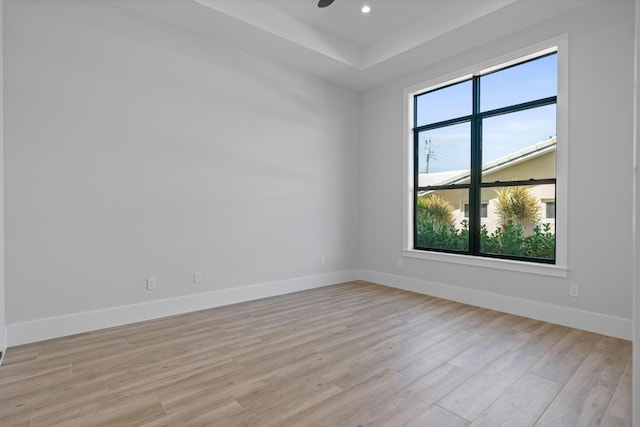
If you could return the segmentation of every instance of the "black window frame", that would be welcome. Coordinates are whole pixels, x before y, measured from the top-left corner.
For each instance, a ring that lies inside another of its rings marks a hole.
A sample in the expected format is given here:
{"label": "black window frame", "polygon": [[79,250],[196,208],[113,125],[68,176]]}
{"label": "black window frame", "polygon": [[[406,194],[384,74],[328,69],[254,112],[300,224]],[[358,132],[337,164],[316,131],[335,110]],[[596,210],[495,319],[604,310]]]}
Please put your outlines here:
{"label": "black window frame", "polygon": [[[547,259],[512,255],[481,252],[481,193],[483,189],[489,188],[553,184],[557,192],[557,178],[535,179],[487,182],[482,182],[482,123],[485,119],[511,113],[552,105],[557,105],[557,95],[537,99],[481,112],[480,101],[480,79],[485,76],[549,56],[558,54],[557,49],[525,60],[513,63],[507,66],[494,69],[487,73],[474,73],[471,77],[432,89],[416,93],[413,96],[413,147],[413,249],[423,251],[453,253],[479,257],[505,259],[550,264],[556,264],[557,250],[556,244],[553,258]],[[440,185],[419,186],[419,136],[421,132],[464,123],[470,123],[471,132],[471,164],[469,178],[467,183],[456,183]],[[421,247],[417,245],[418,239],[418,218],[417,211],[419,193],[425,193],[441,190],[455,190],[466,189],[469,195],[469,216],[468,220],[469,234],[468,250],[457,250],[438,248]],[[418,122],[418,98],[422,95],[468,81],[472,81],[472,111],[470,115],[462,116],[419,126],[414,126]]]}

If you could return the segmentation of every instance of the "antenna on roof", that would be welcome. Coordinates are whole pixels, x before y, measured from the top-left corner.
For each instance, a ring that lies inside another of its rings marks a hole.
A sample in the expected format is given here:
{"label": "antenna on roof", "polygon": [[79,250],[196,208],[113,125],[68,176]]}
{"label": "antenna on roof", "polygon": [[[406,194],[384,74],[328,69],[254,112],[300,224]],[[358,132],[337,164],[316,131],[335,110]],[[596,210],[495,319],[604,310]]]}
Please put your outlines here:
{"label": "antenna on roof", "polygon": [[431,152],[431,138],[427,138],[429,139],[425,139],[425,147],[424,154],[425,152],[426,164],[425,162],[426,168],[425,173],[429,173],[429,160],[434,157],[434,153]]}

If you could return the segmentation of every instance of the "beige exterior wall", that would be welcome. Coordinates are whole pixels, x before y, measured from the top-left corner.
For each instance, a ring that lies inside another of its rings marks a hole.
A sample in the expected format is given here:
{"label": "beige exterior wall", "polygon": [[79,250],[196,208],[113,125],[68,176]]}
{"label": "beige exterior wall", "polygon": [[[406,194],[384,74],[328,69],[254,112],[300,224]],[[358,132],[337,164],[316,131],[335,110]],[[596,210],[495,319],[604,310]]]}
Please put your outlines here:
{"label": "beige exterior wall", "polygon": [[[515,164],[485,175],[485,181],[501,181],[524,180],[532,178],[552,178],[556,176],[556,155],[555,150],[535,158]],[[541,219],[539,224],[550,223],[552,232],[555,232],[555,218],[546,218],[546,202],[555,201],[555,185],[544,184],[526,187],[538,199]],[[450,201],[455,208],[453,212],[458,228],[462,228],[462,223],[465,219],[464,207],[468,202],[468,192],[464,190],[442,190],[435,192]],[[481,223],[486,226],[490,233],[494,232],[499,224],[499,219],[496,213],[497,188],[488,188],[482,192],[482,203],[487,203],[487,217],[481,219]]]}

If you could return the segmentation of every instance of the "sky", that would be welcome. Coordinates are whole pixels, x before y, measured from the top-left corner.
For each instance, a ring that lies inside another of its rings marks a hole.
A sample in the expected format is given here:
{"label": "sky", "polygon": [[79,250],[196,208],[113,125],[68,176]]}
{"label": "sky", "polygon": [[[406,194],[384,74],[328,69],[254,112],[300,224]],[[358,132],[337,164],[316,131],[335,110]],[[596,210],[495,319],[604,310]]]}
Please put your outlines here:
{"label": "sky", "polygon": [[[488,111],[493,109],[557,95],[557,55],[554,54],[510,68],[482,76],[480,80],[481,99],[481,111]],[[542,141],[556,135],[556,105],[550,105],[485,119],[483,123],[483,164]],[[469,123],[455,125],[426,131],[419,133],[419,172],[424,173],[426,168],[425,141],[430,139],[429,173],[457,170],[470,169],[470,127]],[[418,96],[417,111],[417,125],[419,126],[472,114],[472,85],[470,80]]]}

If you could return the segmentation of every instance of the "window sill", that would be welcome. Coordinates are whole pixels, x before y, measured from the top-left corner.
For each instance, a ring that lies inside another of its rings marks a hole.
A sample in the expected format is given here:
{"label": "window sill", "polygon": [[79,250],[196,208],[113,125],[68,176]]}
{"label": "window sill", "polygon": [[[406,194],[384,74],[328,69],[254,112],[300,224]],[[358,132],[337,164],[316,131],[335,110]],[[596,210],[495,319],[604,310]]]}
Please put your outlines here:
{"label": "window sill", "polygon": [[511,260],[479,257],[474,256],[435,252],[422,251],[410,249],[405,249],[402,253],[404,257],[451,263],[486,268],[512,271],[524,273],[558,277],[567,277],[568,273],[568,269],[563,266]]}

